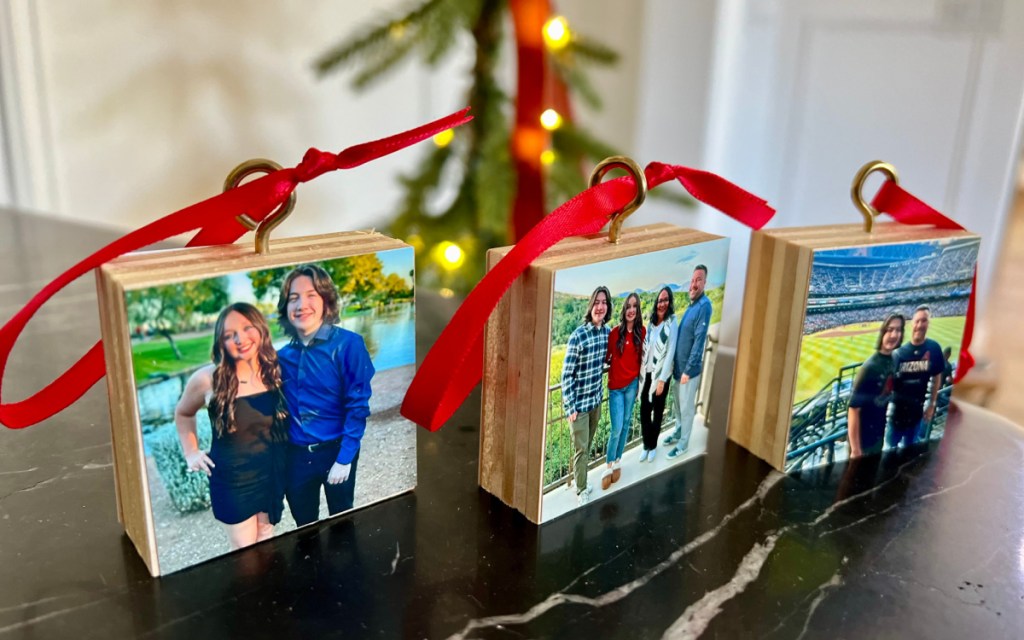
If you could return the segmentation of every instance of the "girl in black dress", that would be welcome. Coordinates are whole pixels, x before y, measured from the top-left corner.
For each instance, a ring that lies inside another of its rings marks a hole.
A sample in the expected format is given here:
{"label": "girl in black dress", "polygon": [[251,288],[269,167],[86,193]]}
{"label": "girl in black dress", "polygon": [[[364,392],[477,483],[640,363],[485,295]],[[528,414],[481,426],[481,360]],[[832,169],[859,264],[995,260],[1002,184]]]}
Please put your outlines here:
{"label": "girl in black dress", "polygon": [[[202,367],[190,378],[175,411],[175,421],[189,471],[204,471],[209,477],[213,516],[225,526],[233,550],[270,538],[283,510],[283,445],[287,438],[287,416],[281,388],[281,375],[267,322],[257,308],[247,303],[235,303],[225,308],[216,320],[212,353],[213,364]],[[199,449],[196,431],[196,414],[204,406],[208,407],[213,433],[211,450],[208,454]]]}

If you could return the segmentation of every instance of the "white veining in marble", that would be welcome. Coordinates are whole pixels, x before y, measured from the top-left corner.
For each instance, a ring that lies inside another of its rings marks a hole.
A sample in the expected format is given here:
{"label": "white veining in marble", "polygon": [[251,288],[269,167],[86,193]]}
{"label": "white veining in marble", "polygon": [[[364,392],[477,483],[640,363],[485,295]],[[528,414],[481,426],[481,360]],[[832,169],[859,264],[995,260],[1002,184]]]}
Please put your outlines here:
{"label": "white veining in marble", "polygon": [[394,575],[397,569],[398,564],[400,559],[400,544],[396,541],[396,553],[391,563],[391,568],[390,575]]}
{"label": "white veining in marble", "polygon": [[5,471],[0,471],[0,475],[10,475],[28,473],[38,470],[38,467],[33,467],[28,469],[15,470]]}
{"label": "white veining in marble", "polygon": [[732,579],[724,585],[707,593],[699,600],[688,607],[684,612],[664,633],[662,637],[666,640],[694,640],[702,634],[710,623],[720,612],[723,604],[741,592],[760,575],[760,571],[768,557],[774,549],[779,538],[786,529],[767,535],[763,543],[755,543],[751,550],[745,555]]}
{"label": "white veining in marble", "polygon": [[[828,594],[828,590],[843,585],[839,572],[836,572],[829,581],[819,586],[816,595],[809,608],[807,614],[802,631],[796,640],[802,640],[806,634],[808,630],[810,622],[815,612],[818,607]],[[843,559],[844,565],[848,558]]]}
{"label": "white veining in marble", "polygon": [[[599,607],[619,601],[646,584],[652,579],[674,565],[685,556],[713,539],[724,527],[736,517],[761,501],[773,487],[787,476],[772,470],[753,495],[724,517],[719,524],[672,553],[664,560],[649,570],[645,574],[622,586],[595,597],[591,597],[561,592],[553,593],[544,600],[522,613],[487,617],[469,621],[462,631],[449,636],[449,640],[464,640],[474,630],[483,628],[525,624],[541,616],[553,608],[563,604],[570,603]],[[592,571],[597,567],[592,567],[588,572]]]}

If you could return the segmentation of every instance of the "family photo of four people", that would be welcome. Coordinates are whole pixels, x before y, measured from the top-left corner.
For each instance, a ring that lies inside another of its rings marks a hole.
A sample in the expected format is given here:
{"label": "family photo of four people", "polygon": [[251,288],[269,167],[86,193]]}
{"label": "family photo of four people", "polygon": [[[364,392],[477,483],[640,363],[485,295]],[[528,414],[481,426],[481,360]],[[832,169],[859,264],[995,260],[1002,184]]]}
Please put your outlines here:
{"label": "family photo of four people", "polygon": [[712,315],[712,303],[704,292],[709,269],[701,263],[694,268],[689,285],[689,305],[677,321],[672,288],[661,287],[645,326],[640,296],[636,292],[627,294],[615,324],[612,297],[607,287],[599,286],[591,293],[583,323],[570,334],[565,353],[561,377],[563,409],[568,420],[573,443],[572,476],[578,505],[588,503],[594,488],[588,485],[589,456],[599,423],[604,390],[603,373],[608,365],[608,404],[610,430],[601,482],[604,491],[620,480],[622,473],[621,461],[632,424],[635,403],[639,394],[642,443],[639,463],[655,461],[670,384],[675,390],[676,427],[662,442],[671,448],[666,455],[673,459],[686,453],[689,447],[703,365],[706,338]]}
{"label": "family photo of four people", "polygon": [[943,350],[938,343],[927,337],[932,310],[926,305],[920,305],[914,311],[909,321],[910,341],[903,345],[908,322],[904,315],[895,312],[888,315],[881,324],[874,353],[861,366],[853,382],[847,416],[850,458],[880,453],[887,442],[890,449],[928,439],[932,421],[939,404],[939,392],[952,379],[951,348]]}
{"label": "family photo of four people", "polygon": [[[328,273],[317,265],[299,265],[284,277],[277,306],[277,320],[290,342],[275,352],[268,322],[254,305],[239,301],[221,310],[215,324],[211,364],[199,368],[188,381],[173,415],[188,470],[208,475],[213,516],[223,525],[233,550],[270,538],[283,515],[285,501],[298,527],[319,519],[322,490],[330,516],[353,508],[360,445],[370,413],[371,381],[375,371],[363,337],[336,325],[340,316],[338,289]],[[196,414],[206,407],[214,433],[209,453],[201,450],[198,443]]]}

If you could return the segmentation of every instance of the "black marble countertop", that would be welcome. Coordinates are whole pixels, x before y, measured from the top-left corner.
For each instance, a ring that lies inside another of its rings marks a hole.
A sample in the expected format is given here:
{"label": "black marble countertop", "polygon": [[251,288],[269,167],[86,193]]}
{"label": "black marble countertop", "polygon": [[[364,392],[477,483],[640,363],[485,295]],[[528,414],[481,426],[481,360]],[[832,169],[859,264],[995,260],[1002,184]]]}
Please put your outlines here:
{"label": "black marble countertop", "polygon": [[[25,431],[0,431],[0,638],[245,637],[522,638],[1018,638],[1024,636],[1024,429],[976,407],[954,403],[944,441],[926,448],[785,477],[724,438],[723,420],[714,421],[706,456],[539,528],[476,487],[479,395],[474,394],[444,430],[419,436],[419,489],[390,501],[158,579],[152,579],[116,520],[106,392],[101,382],[66,412]],[[0,320],[5,321],[51,278],[115,237],[112,232],[39,217],[0,211]],[[94,283],[87,277],[61,294],[33,320],[15,349],[3,383],[4,401],[20,400],[44,386],[99,338]],[[452,310],[451,302],[421,294],[419,302],[421,356]],[[725,409],[727,381],[717,380],[713,405]]]}

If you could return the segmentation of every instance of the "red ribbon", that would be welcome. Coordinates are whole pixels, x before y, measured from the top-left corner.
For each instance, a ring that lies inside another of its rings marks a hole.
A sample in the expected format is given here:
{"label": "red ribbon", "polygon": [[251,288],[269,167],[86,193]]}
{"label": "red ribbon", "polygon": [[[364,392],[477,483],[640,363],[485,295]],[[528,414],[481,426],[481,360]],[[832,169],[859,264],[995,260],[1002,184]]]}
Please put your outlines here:
{"label": "red ribbon", "polygon": [[[482,378],[483,336],[485,324],[494,308],[517,277],[545,250],[566,237],[599,232],[613,214],[630,202],[637,191],[632,177],[621,177],[590,188],[574,197],[538,222],[480,282],[469,294],[427,355],[412,382],[404,399],[401,412],[404,416],[431,431],[436,431],[447,421]],[[754,229],[761,229],[776,213],[765,201],[712,173],[680,166],[652,163],[645,169],[649,189],[675,178],[697,199],[718,209]]]}
{"label": "red ribbon", "polygon": [[[199,229],[187,246],[197,246],[232,243],[248,231],[235,218],[245,213],[259,222],[287,199],[297,186],[330,171],[353,168],[421,141],[443,131],[465,123],[473,118],[464,110],[397,135],[351,147],[337,154],[310,149],[298,166],[279,170],[166,216],[115,241],[83,260],[48,284],[0,329],[0,398],[3,376],[11,351],[21,332],[38,309],[57,292],[84,274],[117,257],[174,236]],[[102,342],[97,342],[87,353],[56,380],[26,400],[14,403],[0,403],[0,423],[12,429],[28,427],[56,414],[79,398],[105,374]]]}
{"label": "red ribbon", "polygon": [[[879,211],[886,213],[902,224],[915,225],[931,225],[938,228],[964,230],[963,226],[944,215],[905,190],[892,180],[886,179],[872,202],[872,206]],[[958,382],[975,366],[975,361],[969,350],[974,331],[977,278],[976,267],[972,283],[963,338],[955,375],[954,383]]]}

